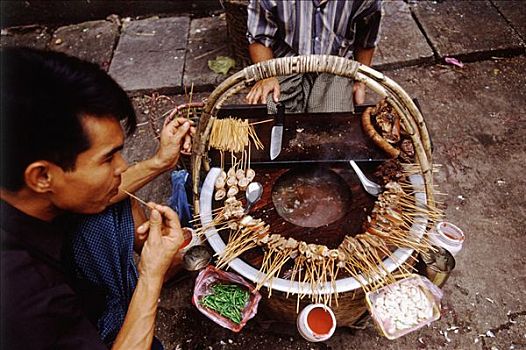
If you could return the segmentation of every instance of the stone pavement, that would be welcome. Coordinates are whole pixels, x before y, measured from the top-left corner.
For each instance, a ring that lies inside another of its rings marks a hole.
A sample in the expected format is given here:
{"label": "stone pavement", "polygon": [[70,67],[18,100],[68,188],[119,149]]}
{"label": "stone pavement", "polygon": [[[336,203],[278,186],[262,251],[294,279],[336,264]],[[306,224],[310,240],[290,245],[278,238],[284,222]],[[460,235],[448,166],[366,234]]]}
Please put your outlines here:
{"label": "stone pavement", "polygon": [[[230,55],[229,42],[226,33],[226,20],[224,14],[215,17],[195,18],[184,16],[163,18],[155,17],[137,20],[123,19],[113,15],[104,20],[86,22],[53,29],[40,25],[2,29],[2,45],[26,45],[66,52],[99,64],[108,71],[130,94],[135,96],[155,92],[167,94],[181,93],[193,83],[195,91],[210,91],[227,77],[210,71],[207,61],[221,55]],[[455,57],[464,61],[473,61],[497,56],[504,57],[524,54],[526,34],[526,3],[522,1],[483,0],[479,1],[406,2],[402,1],[385,1],[384,6],[384,19],[382,25],[381,40],[372,64],[382,71],[410,66],[443,62],[444,57]]]}
{"label": "stone pavement", "polygon": [[[526,239],[523,221],[526,217],[524,163],[526,159],[526,61],[525,49],[526,31],[526,1],[447,1],[385,1],[381,41],[374,60],[375,68],[383,71],[419,100],[434,140],[434,161],[443,166],[434,179],[441,190],[449,195],[444,198],[447,219],[463,227],[467,236],[463,252],[458,256],[457,266],[445,287],[442,318],[429,327],[392,342],[380,337],[370,323],[360,330],[340,329],[327,343],[311,344],[303,341],[292,328],[269,332],[256,322],[250,322],[242,333],[235,334],[221,328],[204,318],[189,303],[193,281],[188,279],[163,290],[156,330],[168,349],[255,349],[267,347],[290,349],[439,349],[526,349],[526,254]],[[140,122],[138,132],[127,142],[126,155],[130,163],[142,159],[155,150],[156,144],[151,132],[152,122],[170,108],[185,101],[184,95],[173,96],[194,85],[194,101],[206,97],[225,77],[208,70],[208,60],[230,52],[224,15],[200,18],[185,16],[133,20],[111,16],[106,19],[53,28],[38,24],[28,27],[2,29],[1,45],[26,45],[63,51],[100,64],[132,95]],[[141,191],[141,196],[156,201],[164,201],[170,192],[169,180],[165,175]],[[454,57],[466,63],[463,68],[445,64],[444,57]],[[157,94],[170,95],[161,99]]]}

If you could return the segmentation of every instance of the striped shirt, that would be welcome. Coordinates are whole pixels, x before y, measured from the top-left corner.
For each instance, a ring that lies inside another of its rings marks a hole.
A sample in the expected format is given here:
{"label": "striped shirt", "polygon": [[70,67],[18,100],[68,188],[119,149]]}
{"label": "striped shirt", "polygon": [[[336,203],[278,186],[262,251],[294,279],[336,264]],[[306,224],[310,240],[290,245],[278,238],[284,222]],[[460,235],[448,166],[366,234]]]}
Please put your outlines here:
{"label": "striped shirt", "polygon": [[247,37],[250,44],[257,42],[273,49],[275,57],[316,54],[330,54],[349,58],[353,58],[353,51],[357,48],[371,48],[376,46],[379,39],[379,32],[381,16],[381,0],[350,0],[344,1],[326,0],[251,0],[248,6]]}

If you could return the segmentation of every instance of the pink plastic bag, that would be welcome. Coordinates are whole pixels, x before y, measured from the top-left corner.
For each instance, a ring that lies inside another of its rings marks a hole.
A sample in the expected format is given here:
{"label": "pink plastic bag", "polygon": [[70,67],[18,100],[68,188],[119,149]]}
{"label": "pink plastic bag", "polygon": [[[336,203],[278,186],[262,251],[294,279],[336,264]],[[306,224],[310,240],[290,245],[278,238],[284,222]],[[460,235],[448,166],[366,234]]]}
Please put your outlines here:
{"label": "pink plastic bag", "polygon": [[[248,320],[255,316],[261,296],[254,287],[247,282],[240,276],[236,274],[222,271],[210,265],[207,268],[200,272],[196,280],[192,302],[196,306],[199,311],[218,324],[235,332],[239,332],[246,324]],[[244,287],[250,292],[250,296],[246,306],[242,313],[242,321],[238,324],[223,316],[215,311],[201,305],[200,300],[205,296],[211,293],[211,287],[216,283],[229,284],[237,284]]]}

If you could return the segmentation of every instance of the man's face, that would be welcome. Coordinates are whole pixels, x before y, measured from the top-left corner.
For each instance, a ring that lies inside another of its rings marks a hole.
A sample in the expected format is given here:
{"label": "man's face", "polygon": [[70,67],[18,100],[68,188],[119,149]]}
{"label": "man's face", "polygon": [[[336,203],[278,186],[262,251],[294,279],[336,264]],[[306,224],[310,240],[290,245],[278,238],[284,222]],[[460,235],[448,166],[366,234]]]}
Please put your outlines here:
{"label": "man's face", "polygon": [[97,118],[86,116],[83,120],[83,126],[91,144],[90,148],[78,155],[74,171],[65,171],[57,167],[53,173],[53,192],[51,199],[54,206],[59,210],[85,214],[91,214],[103,211],[109,204],[110,199],[118,193],[118,188],[121,182],[121,174],[128,167],[121,153],[124,140],[124,135],[120,123],[113,118]]}

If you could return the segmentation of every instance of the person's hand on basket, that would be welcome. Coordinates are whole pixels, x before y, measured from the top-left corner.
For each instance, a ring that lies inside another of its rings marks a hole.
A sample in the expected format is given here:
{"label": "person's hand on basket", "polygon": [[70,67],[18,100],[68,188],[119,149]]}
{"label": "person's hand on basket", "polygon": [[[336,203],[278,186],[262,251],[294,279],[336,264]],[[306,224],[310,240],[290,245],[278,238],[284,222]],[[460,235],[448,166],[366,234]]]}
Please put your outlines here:
{"label": "person's hand on basket", "polygon": [[149,220],[137,228],[137,234],[147,237],[142,249],[139,270],[140,275],[150,280],[158,281],[163,280],[166,273],[171,266],[175,256],[183,243],[184,237],[177,214],[171,208],[152,203],[148,204],[152,208]]}
{"label": "person's hand on basket", "polygon": [[363,104],[365,101],[365,93],[366,85],[362,82],[355,82],[353,86],[353,92],[354,104],[357,105]]}
{"label": "person's hand on basket", "polygon": [[160,134],[160,145],[154,157],[160,166],[169,169],[175,167],[179,158],[180,154],[190,155],[192,150],[192,139],[195,134],[196,130],[194,126],[194,122],[184,117],[179,117],[169,121],[166,121]]}
{"label": "person's hand on basket", "polygon": [[247,95],[246,99],[249,104],[256,104],[260,103],[265,105],[267,101],[267,96],[271,93],[275,103],[279,103],[280,91],[280,87],[278,79],[274,77],[271,77],[266,79],[259,81],[255,84]]}

